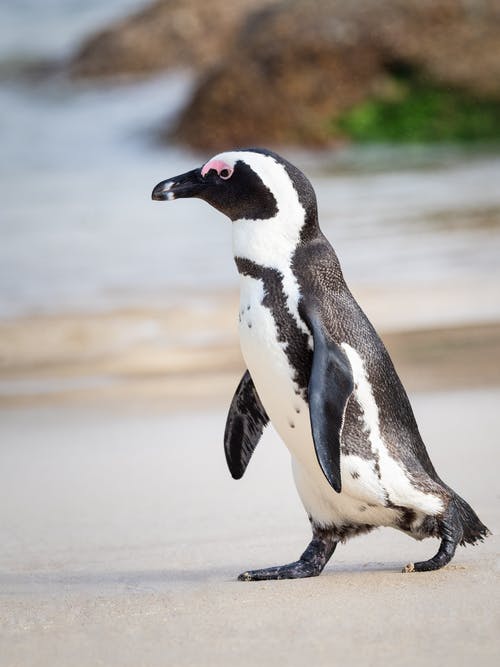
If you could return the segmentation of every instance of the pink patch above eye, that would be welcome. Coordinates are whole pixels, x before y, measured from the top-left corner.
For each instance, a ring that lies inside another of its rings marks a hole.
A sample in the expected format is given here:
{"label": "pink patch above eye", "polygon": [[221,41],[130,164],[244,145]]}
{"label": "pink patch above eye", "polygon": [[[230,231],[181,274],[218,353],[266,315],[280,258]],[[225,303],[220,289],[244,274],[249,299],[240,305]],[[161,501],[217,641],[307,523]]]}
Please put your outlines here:
{"label": "pink patch above eye", "polygon": [[212,159],[206,163],[203,167],[200,174],[204,177],[210,170],[215,170],[220,177],[224,179],[228,179],[234,171],[232,167],[223,161],[218,159]]}

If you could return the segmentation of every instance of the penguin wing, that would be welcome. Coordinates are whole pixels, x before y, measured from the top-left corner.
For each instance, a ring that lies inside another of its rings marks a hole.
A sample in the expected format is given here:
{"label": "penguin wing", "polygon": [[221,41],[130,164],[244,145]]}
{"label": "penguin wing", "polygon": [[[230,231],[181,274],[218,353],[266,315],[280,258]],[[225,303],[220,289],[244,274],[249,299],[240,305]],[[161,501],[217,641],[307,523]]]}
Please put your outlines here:
{"label": "penguin wing", "polygon": [[314,348],[311,372],[308,388],[309,411],[313,438],[317,459],[326,478],[335,491],[341,492],[340,457],[340,441],[347,402],[354,388],[352,371],[348,358],[340,347],[327,334],[320,318],[315,312],[307,313],[307,320],[313,335]]}
{"label": "penguin wing", "polygon": [[226,459],[231,474],[234,479],[240,479],[244,473],[251,457],[259,441],[265,427],[270,421],[258,395],[248,369],[243,376],[236,390],[229,409],[224,436],[224,444]]}

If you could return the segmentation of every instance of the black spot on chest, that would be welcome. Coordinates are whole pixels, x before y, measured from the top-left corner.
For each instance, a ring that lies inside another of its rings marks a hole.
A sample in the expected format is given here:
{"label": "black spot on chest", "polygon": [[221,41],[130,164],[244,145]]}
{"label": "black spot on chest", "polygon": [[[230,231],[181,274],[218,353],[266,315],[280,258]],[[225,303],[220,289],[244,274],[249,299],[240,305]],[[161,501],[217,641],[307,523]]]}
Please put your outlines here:
{"label": "black spot on chest", "polygon": [[309,337],[297,324],[295,319],[288,309],[286,296],[283,286],[283,275],[276,269],[264,267],[248,259],[237,257],[235,259],[238,270],[242,274],[262,281],[264,290],[262,305],[270,310],[276,326],[278,341],[284,344],[284,351],[291,366],[294,370],[294,381],[297,386],[296,393],[301,395],[303,399],[307,401],[307,390],[311,369],[313,352],[309,347]]}

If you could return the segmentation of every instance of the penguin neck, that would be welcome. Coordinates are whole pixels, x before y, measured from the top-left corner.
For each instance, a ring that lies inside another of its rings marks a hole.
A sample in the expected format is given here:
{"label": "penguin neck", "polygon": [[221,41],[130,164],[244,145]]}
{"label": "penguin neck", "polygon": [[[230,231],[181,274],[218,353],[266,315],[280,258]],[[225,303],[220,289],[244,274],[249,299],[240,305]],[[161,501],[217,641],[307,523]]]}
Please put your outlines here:
{"label": "penguin neck", "polygon": [[279,285],[279,290],[284,296],[287,310],[298,328],[309,337],[309,345],[313,346],[311,334],[299,313],[300,289],[294,270],[294,257],[298,248],[307,246],[309,242],[321,236],[315,206],[306,211],[298,201],[294,213],[285,216],[279,208],[277,215],[271,219],[255,220],[237,220],[233,222],[233,251],[236,264],[240,277],[240,297],[242,301],[248,298],[248,292],[257,289],[258,298],[262,301],[270,280]]}
{"label": "penguin neck", "polygon": [[279,211],[275,217],[268,219],[244,219],[233,221],[232,226],[233,252],[235,260],[239,258],[248,260],[263,267],[275,269],[284,274],[291,270],[292,258],[298,246],[305,241],[311,240],[321,233],[318,225],[316,211],[305,211],[297,200],[295,210]]}

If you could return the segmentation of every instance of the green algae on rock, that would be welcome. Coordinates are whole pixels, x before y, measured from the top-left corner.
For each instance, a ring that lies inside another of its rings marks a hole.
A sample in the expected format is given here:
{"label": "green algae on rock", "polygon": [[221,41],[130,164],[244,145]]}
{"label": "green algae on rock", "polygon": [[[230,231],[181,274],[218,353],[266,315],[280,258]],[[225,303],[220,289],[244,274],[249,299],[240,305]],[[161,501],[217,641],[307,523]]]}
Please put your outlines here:
{"label": "green algae on rock", "polygon": [[436,84],[414,75],[391,78],[387,87],[390,92],[361,103],[332,120],[332,136],[346,136],[357,142],[412,142],[410,143],[496,140],[500,140],[500,99],[482,98],[459,89]]}
{"label": "green algae on rock", "polygon": [[[167,137],[204,150],[222,149],[231,145],[288,144],[318,146],[347,138],[369,138],[368,128],[376,122],[388,124],[384,136],[380,131],[374,140],[397,140],[401,134],[413,136],[412,141],[497,137],[494,99],[500,99],[500,6],[496,0],[438,0],[352,0],[348,3],[338,0],[288,0],[250,15],[225,57],[202,77],[191,101]],[[395,70],[419,72],[426,83],[394,81]],[[399,96],[397,103],[380,94],[389,84]],[[425,121],[426,114],[435,117],[432,123]]]}
{"label": "green algae on rock", "polygon": [[[232,4],[221,0],[187,0],[181,4],[173,0],[156,0],[150,6],[96,34],[83,45],[68,66],[75,77],[128,76],[139,77],[174,68],[192,68],[200,74],[193,96],[174,127],[166,128],[163,137],[205,150],[223,149],[230,145],[283,144],[319,146],[347,138],[359,141],[442,141],[498,138],[498,101],[500,97],[500,3],[496,0],[300,0],[236,0]],[[401,70],[420,75],[400,79]]]}

